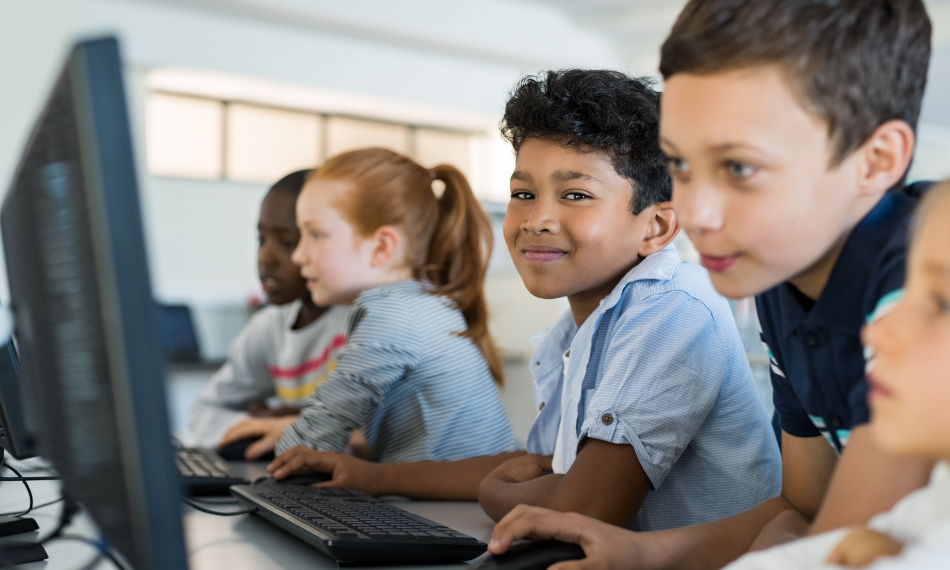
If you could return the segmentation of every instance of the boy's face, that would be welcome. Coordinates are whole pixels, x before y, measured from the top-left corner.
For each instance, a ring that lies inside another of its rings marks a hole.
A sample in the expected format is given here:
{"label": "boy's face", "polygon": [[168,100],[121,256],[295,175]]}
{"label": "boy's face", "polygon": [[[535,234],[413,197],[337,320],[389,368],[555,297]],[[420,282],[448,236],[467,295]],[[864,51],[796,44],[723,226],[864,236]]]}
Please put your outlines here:
{"label": "boy's face", "polygon": [[678,220],[701,255],[717,290],[727,297],[740,298],[761,293],[787,280],[807,294],[817,280],[819,293],[851,227],[861,218],[854,213],[859,170],[853,153],[839,165],[831,168],[832,147],[826,123],[803,108],[777,66],[700,75],[678,74],[667,80],[661,108],[661,144],[668,156],[673,185],[673,206]]}
{"label": "boy's face", "polygon": [[950,377],[946,374],[950,367],[950,247],[950,200],[944,199],[937,209],[931,213],[911,252],[904,297],[891,313],[869,326],[864,333],[864,341],[874,352],[868,376],[869,386],[868,400],[872,410],[872,430],[881,445],[895,453],[944,459],[950,458]]}
{"label": "boy's face", "polygon": [[579,297],[603,298],[639,260],[638,252],[652,216],[651,208],[635,217],[630,210],[633,189],[629,180],[619,175],[603,152],[585,152],[550,141],[529,138],[521,145],[510,184],[511,194],[503,229],[506,243],[515,265],[529,292],[540,298]]}
{"label": "boy's face", "polygon": [[271,191],[265,197],[262,203],[258,225],[258,271],[262,287],[271,304],[282,305],[307,296],[306,285],[298,267],[291,261],[291,255],[298,242],[300,235],[296,225],[295,214],[296,196],[288,192],[278,191]]}

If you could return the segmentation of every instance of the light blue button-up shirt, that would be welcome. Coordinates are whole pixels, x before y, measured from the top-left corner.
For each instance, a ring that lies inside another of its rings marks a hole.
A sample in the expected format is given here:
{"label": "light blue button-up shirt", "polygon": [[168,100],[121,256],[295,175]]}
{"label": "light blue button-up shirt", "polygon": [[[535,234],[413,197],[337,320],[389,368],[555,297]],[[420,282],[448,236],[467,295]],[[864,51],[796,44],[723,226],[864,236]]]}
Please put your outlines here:
{"label": "light blue button-up shirt", "polygon": [[[587,437],[632,446],[653,486],[630,529],[645,531],[667,529],[706,522],[737,514],[779,494],[781,483],[781,459],[765,408],[756,390],[736,325],[726,300],[715,291],[704,268],[681,260],[672,244],[634,267],[578,329],[569,310],[554,326],[531,336],[536,352],[531,362],[536,402],[540,411],[527,440],[529,453],[554,454],[559,426],[563,421],[560,450],[564,467],[568,470]],[[565,371],[563,354],[569,349],[571,354]]]}

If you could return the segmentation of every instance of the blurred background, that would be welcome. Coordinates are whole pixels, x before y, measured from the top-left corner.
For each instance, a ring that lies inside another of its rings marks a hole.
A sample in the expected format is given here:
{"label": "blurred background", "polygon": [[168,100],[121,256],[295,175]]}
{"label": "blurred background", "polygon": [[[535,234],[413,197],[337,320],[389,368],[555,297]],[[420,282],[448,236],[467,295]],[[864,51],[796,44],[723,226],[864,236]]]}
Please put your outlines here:
{"label": "blurred background", "polygon": [[[504,216],[513,155],[496,130],[507,92],[523,74],[564,67],[612,68],[638,75],[657,75],[658,49],[685,0],[0,0],[0,193],[4,193],[30,130],[72,40],[107,34],[119,36],[123,49],[153,287],[158,302],[187,308],[197,341],[191,364],[173,366],[169,381],[175,430],[182,432],[186,410],[262,296],[256,270],[256,224],[260,201],[268,185],[290,171],[318,165],[328,156],[357,147],[382,146],[410,155],[426,166],[448,161],[463,170],[499,229]],[[526,361],[532,352],[527,335],[551,324],[568,307],[564,300],[546,301],[533,298],[523,287],[498,231],[488,284],[493,334],[505,355],[508,383],[503,397],[522,444],[535,415]],[[928,0],[927,5],[935,28],[933,56],[911,179],[950,177],[950,0]],[[753,304],[748,300],[732,303],[764,398],[771,409],[766,360],[761,353]],[[0,264],[0,302],[7,302],[6,277]],[[695,257],[682,235],[677,241],[685,258]]]}

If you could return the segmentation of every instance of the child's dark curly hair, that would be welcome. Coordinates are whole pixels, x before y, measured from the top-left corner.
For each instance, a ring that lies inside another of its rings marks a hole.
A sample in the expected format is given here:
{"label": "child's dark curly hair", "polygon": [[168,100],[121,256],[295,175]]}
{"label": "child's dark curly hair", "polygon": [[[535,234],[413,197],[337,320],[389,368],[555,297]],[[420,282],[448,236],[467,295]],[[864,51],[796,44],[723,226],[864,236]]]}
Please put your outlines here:
{"label": "child's dark curly hair", "polygon": [[659,145],[659,93],[653,89],[653,81],[647,78],[631,78],[618,71],[570,69],[523,77],[514,89],[507,102],[501,126],[502,136],[518,151],[526,138],[535,138],[554,141],[586,151],[598,151],[606,153],[618,173],[631,181],[634,189],[631,210],[635,216],[652,204],[671,200],[672,186],[664,155]]}

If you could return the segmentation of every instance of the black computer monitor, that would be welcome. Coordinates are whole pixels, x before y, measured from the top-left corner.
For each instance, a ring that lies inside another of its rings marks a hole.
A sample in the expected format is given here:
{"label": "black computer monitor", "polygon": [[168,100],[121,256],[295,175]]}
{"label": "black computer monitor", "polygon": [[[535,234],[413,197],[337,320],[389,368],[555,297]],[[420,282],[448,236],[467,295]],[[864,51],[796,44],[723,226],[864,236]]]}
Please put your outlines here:
{"label": "black computer monitor", "polygon": [[34,128],[0,212],[0,218],[15,326],[27,404],[36,421],[38,453],[50,460],[62,476],[65,491],[88,510],[111,545],[138,570],[175,570],[187,568],[179,499],[179,482],[174,466],[163,387],[164,363],[155,304],[151,293],[119,51],[114,38],[80,43],[73,49]]}
{"label": "black computer monitor", "polygon": [[33,435],[28,426],[28,421],[23,403],[23,394],[16,348],[11,339],[7,344],[0,345],[0,444],[5,452],[17,459],[25,459],[35,456]]}

